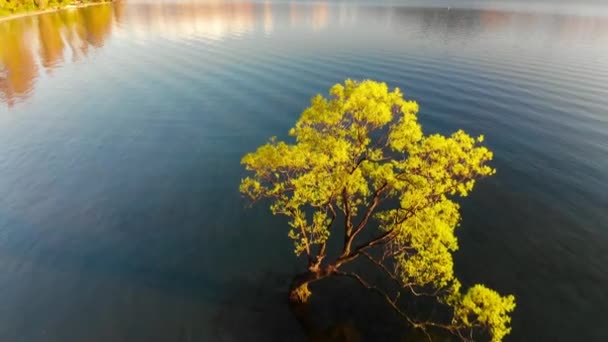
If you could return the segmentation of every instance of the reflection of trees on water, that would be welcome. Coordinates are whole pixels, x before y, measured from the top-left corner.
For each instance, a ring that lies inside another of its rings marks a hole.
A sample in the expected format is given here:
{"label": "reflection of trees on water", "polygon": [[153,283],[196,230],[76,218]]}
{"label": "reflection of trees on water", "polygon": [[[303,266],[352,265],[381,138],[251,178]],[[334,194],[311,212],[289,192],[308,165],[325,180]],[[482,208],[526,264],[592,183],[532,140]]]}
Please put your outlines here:
{"label": "reflection of trees on water", "polygon": [[540,47],[555,44],[570,44],[574,46],[608,46],[608,20],[604,17],[590,17],[480,10],[372,6],[358,6],[346,3],[319,2],[307,3],[298,2],[280,3],[269,1],[260,2],[244,1],[222,1],[204,2],[186,0],[182,2],[136,2],[129,4],[122,2],[64,11],[10,21],[0,22],[0,97],[10,105],[30,94],[40,66],[48,72],[68,61],[77,61],[86,57],[93,48],[101,48],[117,25],[124,31],[134,34],[134,39],[148,36],[183,37],[190,36],[216,40],[260,30],[267,34],[284,34],[296,39],[301,32],[346,29],[355,36],[359,34],[374,34],[373,30],[381,30],[379,34],[394,33],[388,37],[404,44],[410,43],[437,46],[453,45],[464,46],[478,45],[484,48],[490,45]]}
{"label": "reflection of trees on water", "polygon": [[51,14],[38,17],[38,25],[40,41],[40,57],[42,65],[46,68],[51,69],[56,64],[63,60],[64,43],[60,31],[62,24],[61,18],[58,13],[51,13]]}
{"label": "reflection of trees on water", "polygon": [[83,18],[82,22],[84,26],[86,35],[86,41],[91,45],[95,47],[102,47],[106,38],[111,34],[111,24],[114,13],[111,5],[103,5],[101,6],[83,8],[80,12],[82,18]]}
{"label": "reflection of trees on water", "polygon": [[[233,24],[247,18],[247,30],[253,30],[255,26],[252,22],[259,24],[268,33],[270,27],[276,28],[285,25],[313,30],[320,30],[342,27],[364,32],[376,28],[398,30],[406,30],[411,33],[419,33],[428,38],[440,41],[470,40],[480,36],[494,36],[501,34],[514,42],[531,39],[546,40],[557,40],[561,43],[576,43],[581,39],[599,44],[608,41],[608,18],[600,16],[595,17],[544,13],[531,13],[476,9],[418,8],[403,6],[381,6],[369,5],[359,6],[341,2],[314,2],[310,3],[293,1],[288,3],[230,2],[217,1],[210,4],[190,3],[140,3],[127,15],[135,26],[147,25],[148,31],[153,31],[160,22],[166,26],[191,23],[198,28],[210,23],[223,28],[229,33],[237,29]],[[208,32],[201,30],[200,35],[207,36]],[[180,12],[184,5],[188,9]]]}
{"label": "reflection of trees on water", "polygon": [[0,64],[2,67],[2,74],[0,74],[0,92],[5,101],[10,105],[14,104],[16,100],[27,95],[32,87],[33,80],[37,77],[38,72],[31,44],[27,39],[33,35],[34,21],[28,18],[24,20],[10,21],[0,23],[0,52]]}
{"label": "reflection of trees on water", "polygon": [[[393,7],[370,7],[359,9],[355,23],[361,24],[361,21],[387,22],[393,29],[403,31],[422,38],[455,43],[468,42],[485,37],[494,38],[499,34],[506,44],[519,44],[523,42],[543,42],[548,41],[567,44],[579,44],[582,40],[591,44],[606,44],[608,40],[608,18],[600,16],[596,17],[543,13],[510,12],[495,10],[467,9],[427,8]],[[330,22],[337,22],[334,18],[337,13],[333,13]]]}
{"label": "reflection of trees on water", "polygon": [[105,41],[110,35],[114,20],[119,21],[118,17],[122,12],[122,4],[110,5],[101,5],[72,10],[43,14],[38,16],[0,22],[0,68],[0,98],[10,106],[30,95],[37,77],[39,64],[49,72],[64,62],[67,49],[72,56],[72,60],[76,61],[88,54],[91,46],[98,48],[103,46]]}
{"label": "reflection of trees on water", "polygon": [[254,3],[250,1],[223,1],[203,2],[199,1],[167,2],[147,2],[130,4],[126,9],[125,16],[128,23],[128,29],[140,37],[161,35],[169,38],[174,37],[199,36],[211,39],[220,39],[230,35],[252,31],[257,23],[265,22],[264,29],[268,34],[272,29],[272,11],[275,5],[268,3]]}

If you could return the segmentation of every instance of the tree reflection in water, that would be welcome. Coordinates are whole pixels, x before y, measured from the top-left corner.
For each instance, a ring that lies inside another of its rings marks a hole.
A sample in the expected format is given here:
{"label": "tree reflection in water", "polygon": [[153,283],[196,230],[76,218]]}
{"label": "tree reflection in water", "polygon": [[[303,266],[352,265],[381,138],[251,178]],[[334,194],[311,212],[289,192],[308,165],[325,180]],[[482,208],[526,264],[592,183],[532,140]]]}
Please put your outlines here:
{"label": "tree reflection in water", "polygon": [[69,45],[73,61],[77,61],[81,58],[88,55],[90,46],[101,48],[110,35],[114,23],[119,21],[123,4],[119,2],[115,4],[107,4],[77,9],[71,9],[67,10],[0,22],[0,79],[0,99],[10,107],[32,95],[34,84],[39,74],[39,65],[49,72],[64,63],[66,50]]}

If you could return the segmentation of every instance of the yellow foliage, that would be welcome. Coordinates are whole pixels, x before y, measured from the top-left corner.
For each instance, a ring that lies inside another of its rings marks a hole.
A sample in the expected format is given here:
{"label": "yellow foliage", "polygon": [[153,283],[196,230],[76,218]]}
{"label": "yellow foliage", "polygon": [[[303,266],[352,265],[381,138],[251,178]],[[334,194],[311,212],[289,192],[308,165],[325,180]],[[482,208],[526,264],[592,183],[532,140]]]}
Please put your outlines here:
{"label": "yellow foliage", "polygon": [[412,288],[448,289],[443,302],[453,307],[460,324],[470,324],[469,315],[475,315],[475,324],[483,324],[490,329],[494,341],[498,341],[509,332],[507,313],[514,309],[513,296],[501,297],[491,290],[477,285],[461,296],[459,281],[454,277],[452,254],[459,246],[454,231],[460,220],[459,207],[453,199],[469,195],[477,179],[496,173],[487,163],[492,159],[492,152],[482,145],[484,136],[474,138],[460,130],[447,137],[436,134],[425,136],[417,119],[418,103],[404,99],[399,88],[390,90],[386,84],[369,80],[359,82],[348,80],[332,87],[327,98],[319,95],[312,98],[310,107],[306,109],[289,133],[296,141],[291,144],[271,138],[269,142],[243,157],[241,162],[252,175],[242,180],[240,191],[253,200],[269,198],[273,214],[287,215],[291,229],[288,236],[294,241],[296,255],[305,253],[311,258],[313,246],[324,245],[330,235],[330,230],[336,211],[346,218],[346,231],[351,231],[353,218],[375,211],[372,203],[384,201],[383,210],[374,213],[373,218],[380,232],[391,233],[390,248],[395,251],[393,259],[400,281]]}
{"label": "yellow foliage", "polygon": [[512,318],[507,314],[515,309],[515,299],[513,295],[504,296],[500,296],[497,292],[479,284],[473,286],[466,292],[455,306],[454,317],[455,323],[462,323],[468,326],[473,326],[476,324],[489,327],[492,338],[492,342],[500,342],[512,329],[508,325]]}

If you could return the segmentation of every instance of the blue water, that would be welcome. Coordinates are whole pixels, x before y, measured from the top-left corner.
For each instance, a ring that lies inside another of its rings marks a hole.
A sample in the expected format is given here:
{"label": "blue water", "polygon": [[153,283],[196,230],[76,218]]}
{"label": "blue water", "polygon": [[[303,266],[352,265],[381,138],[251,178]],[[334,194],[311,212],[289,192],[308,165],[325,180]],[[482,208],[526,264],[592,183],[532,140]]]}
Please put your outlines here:
{"label": "blue water", "polygon": [[[515,293],[518,304],[509,341],[608,341],[608,26],[606,7],[575,14],[555,7],[509,9],[421,7],[338,2],[129,2],[0,22],[0,341],[299,341],[307,338],[285,305],[285,290],[292,275],[302,268],[302,260],[294,259],[284,220],[271,217],[264,207],[247,208],[237,189],[243,173],[239,158],[274,135],[283,138],[313,95],[346,78],[383,80],[420,103],[420,118],[426,132],[448,133],[461,128],[474,135],[483,134],[495,155],[496,176],[480,182],[473,195],[464,202],[456,270],[465,283],[482,282],[504,293]],[[339,282],[317,290],[316,315],[322,327],[346,322],[366,340],[393,340],[405,328],[353,284]]]}

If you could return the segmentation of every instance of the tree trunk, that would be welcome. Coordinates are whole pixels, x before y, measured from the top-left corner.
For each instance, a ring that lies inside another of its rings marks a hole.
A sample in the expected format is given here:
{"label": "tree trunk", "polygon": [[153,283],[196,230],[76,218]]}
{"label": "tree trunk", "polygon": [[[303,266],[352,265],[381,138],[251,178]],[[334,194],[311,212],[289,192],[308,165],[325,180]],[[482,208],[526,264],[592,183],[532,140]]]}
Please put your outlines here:
{"label": "tree trunk", "polygon": [[310,283],[316,280],[316,273],[310,272],[305,272],[296,275],[290,284],[288,298],[290,304],[293,305],[306,304],[311,294],[311,293],[308,287],[309,283]]}
{"label": "tree trunk", "polygon": [[45,9],[47,6],[47,0],[34,0],[34,2],[40,10],[41,9]]}
{"label": "tree trunk", "polygon": [[323,268],[317,267],[312,267],[306,272],[298,274],[294,277],[290,286],[288,298],[290,304],[302,304],[307,303],[312,293],[309,288],[309,284],[330,276],[334,273],[335,269],[332,265]]}
{"label": "tree trunk", "polygon": [[308,334],[312,333],[315,329],[310,310],[309,299],[312,294],[308,285],[327,276],[328,275],[318,269],[315,271],[309,271],[297,274],[292,281],[289,288],[288,298],[289,306],[295,317],[300,324]]}

